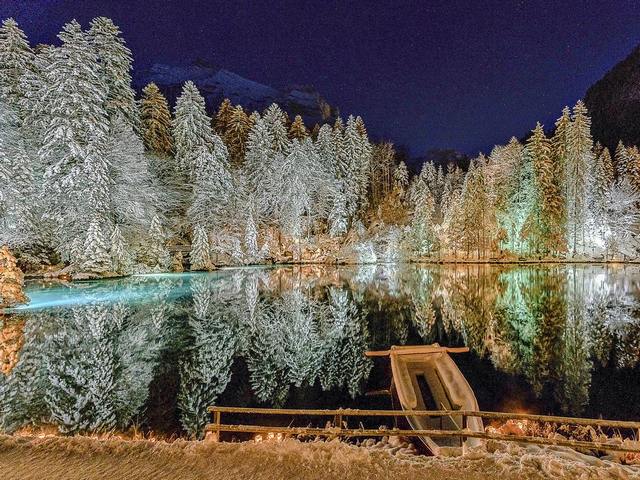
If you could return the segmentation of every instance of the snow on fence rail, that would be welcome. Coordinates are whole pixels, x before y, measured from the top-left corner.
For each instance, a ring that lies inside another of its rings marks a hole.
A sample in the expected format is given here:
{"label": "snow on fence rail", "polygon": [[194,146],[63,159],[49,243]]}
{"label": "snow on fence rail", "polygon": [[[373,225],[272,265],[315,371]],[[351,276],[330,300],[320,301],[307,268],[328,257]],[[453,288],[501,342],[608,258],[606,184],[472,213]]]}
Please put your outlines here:
{"label": "snow on fence rail", "polygon": [[[633,447],[629,445],[544,437],[509,435],[481,432],[474,432],[465,428],[461,430],[405,430],[394,428],[368,429],[360,428],[356,429],[342,428],[344,418],[349,416],[386,417],[405,417],[408,412],[395,410],[323,409],[280,409],[212,406],[208,409],[213,415],[213,423],[207,425],[205,430],[213,435],[214,440],[219,440],[221,432],[250,433],[279,433],[290,435],[340,437],[371,437],[392,435],[399,436],[427,436],[436,438],[451,437],[474,438],[544,445],[550,445],[621,452],[640,453],[640,447]],[[463,426],[467,426],[467,417],[478,417],[486,419],[521,420],[562,424],[633,430],[640,436],[640,422],[579,418],[518,413],[454,410],[410,411],[411,416],[445,417],[454,415],[463,417]],[[333,426],[324,428],[306,427],[287,427],[234,424],[221,424],[222,413],[234,414],[288,415],[297,416],[333,416]]]}

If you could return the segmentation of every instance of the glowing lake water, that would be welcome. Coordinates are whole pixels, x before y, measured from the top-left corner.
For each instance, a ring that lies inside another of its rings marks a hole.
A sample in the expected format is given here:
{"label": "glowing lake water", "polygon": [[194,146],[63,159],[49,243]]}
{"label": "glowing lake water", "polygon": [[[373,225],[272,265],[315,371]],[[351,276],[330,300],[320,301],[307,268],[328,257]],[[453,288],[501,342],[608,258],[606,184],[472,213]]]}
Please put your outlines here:
{"label": "glowing lake water", "polygon": [[125,429],[133,425],[161,433],[199,435],[207,419],[207,405],[390,408],[390,398],[365,396],[364,392],[388,387],[390,379],[385,361],[373,362],[362,355],[369,349],[384,349],[392,345],[433,343],[470,347],[471,353],[454,356],[475,391],[481,408],[489,410],[523,411],[640,420],[640,270],[636,267],[574,266],[537,267],[368,265],[359,267],[243,268],[206,273],[136,276],[124,279],[66,284],[29,283],[27,291],[32,303],[4,315],[0,340],[0,430],[11,431],[28,424],[54,423],[64,432]]}

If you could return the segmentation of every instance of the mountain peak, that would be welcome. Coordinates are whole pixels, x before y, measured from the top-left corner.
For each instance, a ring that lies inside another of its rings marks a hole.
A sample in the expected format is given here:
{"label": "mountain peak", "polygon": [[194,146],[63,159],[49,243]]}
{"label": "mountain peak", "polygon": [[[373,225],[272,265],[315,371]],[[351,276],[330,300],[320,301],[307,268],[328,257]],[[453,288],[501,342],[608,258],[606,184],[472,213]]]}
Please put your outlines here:
{"label": "mountain peak", "polygon": [[273,103],[277,103],[291,115],[301,115],[309,126],[318,123],[333,121],[337,115],[337,110],[329,105],[312,86],[294,86],[279,90],[264,84],[246,78],[203,59],[199,59],[188,65],[155,64],[136,73],[135,82],[138,89],[151,82],[155,83],[166,96],[170,104],[174,104],[184,83],[189,80],[193,81],[198,87],[205,100],[209,113],[215,112],[223,99],[228,97],[232,103],[241,105],[248,111],[263,110]]}

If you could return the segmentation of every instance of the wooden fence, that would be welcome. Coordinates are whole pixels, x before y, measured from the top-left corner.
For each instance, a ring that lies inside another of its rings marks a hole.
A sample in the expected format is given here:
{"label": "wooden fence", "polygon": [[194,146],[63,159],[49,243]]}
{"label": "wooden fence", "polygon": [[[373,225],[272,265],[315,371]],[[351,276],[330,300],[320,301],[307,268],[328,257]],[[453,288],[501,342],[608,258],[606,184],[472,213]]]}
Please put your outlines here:
{"label": "wooden fence", "polygon": [[[270,433],[288,436],[355,437],[378,437],[390,435],[411,437],[424,436],[436,438],[449,437],[474,438],[542,445],[551,445],[582,449],[636,453],[640,453],[640,443],[636,446],[625,444],[575,440],[558,437],[551,438],[531,436],[508,435],[473,431],[464,428],[460,430],[406,430],[394,428],[387,429],[343,428],[346,417],[405,417],[407,412],[395,410],[369,410],[347,409],[326,410],[322,409],[280,409],[213,406],[208,409],[213,415],[213,423],[206,425],[206,431],[214,440],[219,441],[221,432],[244,433]],[[442,410],[438,411],[410,411],[411,416],[437,417],[462,416],[463,426],[467,426],[467,418],[472,417],[495,420],[520,420],[633,431],[640,442],[640,422],[577,418],[531,414],[457,410],[453,411]],[[292,427],[236,424],[222,424],[222,414],[231,414],[333,417],[332,426],[324,428],[306,427]]]}

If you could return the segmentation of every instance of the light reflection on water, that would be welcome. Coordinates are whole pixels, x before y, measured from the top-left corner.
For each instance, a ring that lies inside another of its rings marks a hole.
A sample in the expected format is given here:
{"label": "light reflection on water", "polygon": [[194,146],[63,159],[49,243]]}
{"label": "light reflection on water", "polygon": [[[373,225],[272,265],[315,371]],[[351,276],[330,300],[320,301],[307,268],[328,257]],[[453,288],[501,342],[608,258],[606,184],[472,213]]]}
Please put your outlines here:
{"label": "light reflection on water", "polygon": [[135,276],[123,279],[65,285],[34,282],[27,288],[31,303],[4,316],[0,348],[0,428],[9,432],[25,424],[54,423],[64,432],[125,429],[134,424],[155,430],[180,431],[198,437],[207,420],[206,407],[214,403],[237,405],[389,407],[388,401],[363,396],[363,391],[388,383],[384,368],[363,356],[366,349],[381,349],[393,344],[433,343],[469,346],[473,353],[456,357],[484,409],[526,409],[554,413],[640,419],[640,270],[636,267],[574,266],[535,267],[459,266],[407,266],[389,264],[352,267],[243,268],[207,273]]}

